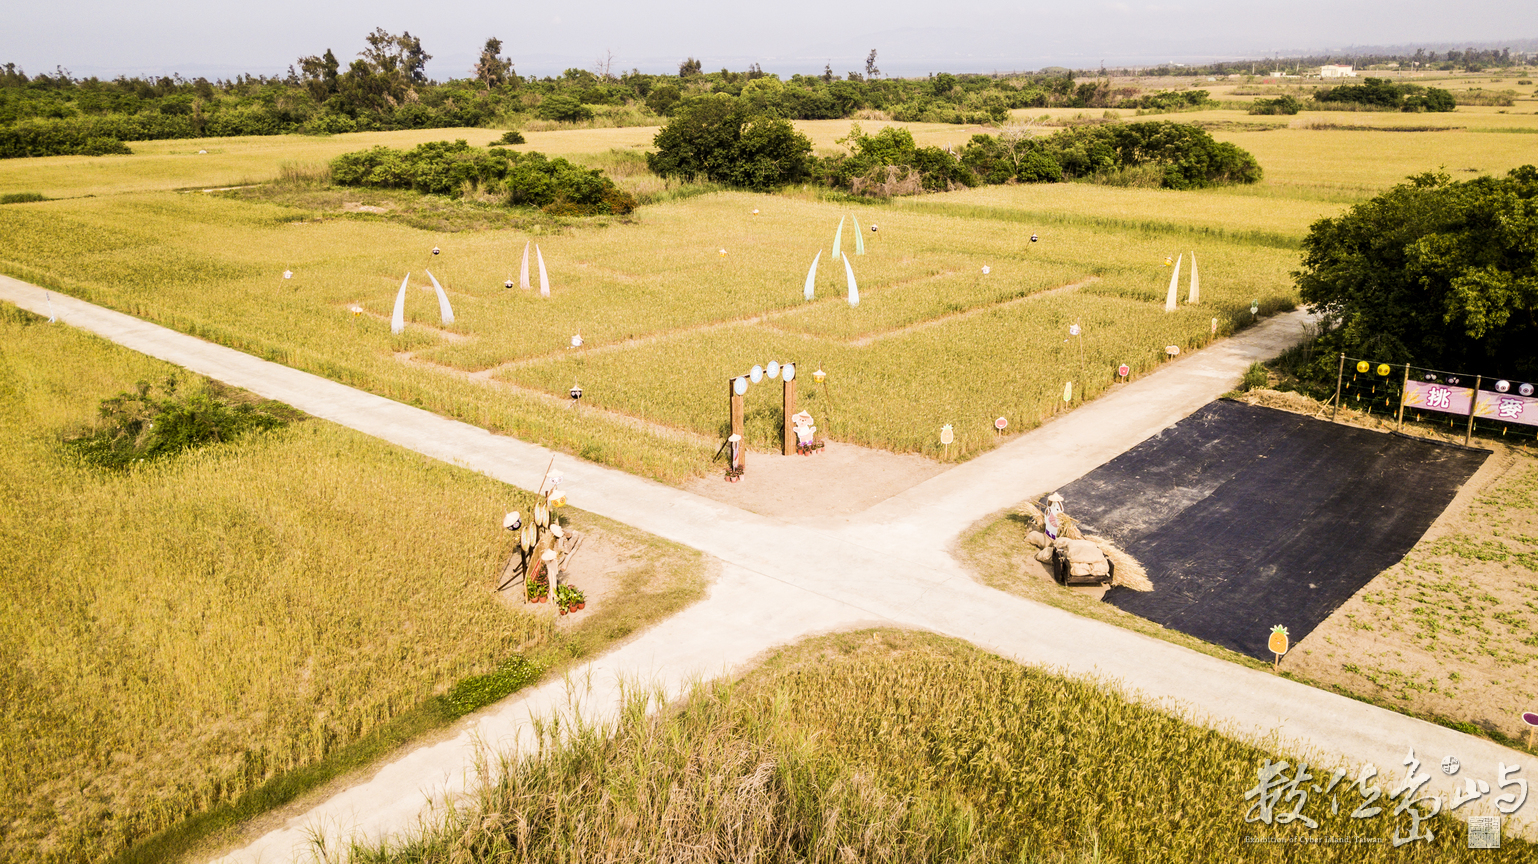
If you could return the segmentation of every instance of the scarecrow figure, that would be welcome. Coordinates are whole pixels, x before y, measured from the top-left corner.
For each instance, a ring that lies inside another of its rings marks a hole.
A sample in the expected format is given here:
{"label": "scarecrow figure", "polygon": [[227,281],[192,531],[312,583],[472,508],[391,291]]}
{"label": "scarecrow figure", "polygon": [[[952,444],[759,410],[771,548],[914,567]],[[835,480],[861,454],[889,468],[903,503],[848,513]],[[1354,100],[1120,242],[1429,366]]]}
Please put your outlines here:
{"label": "scarecrow figure", "polygon": [[1054,493],[1048,497],[1048,505],[1043,522],[1045,531],[1050,539],[1055,540],[1059,537],[1063,529],[1063,498],[1059,493]]}
{"label": "scarecrow figure", "polygon": [[743,474],[742,447],[742,436],[738,434],[732,434],[727,438],[728,465],[726,476],[728,482],[738,482]]}
{"label": "scarecrow figure", "polygon": [[797,452],[801,455],[810,455],[817,450],[822,448],[822,444],[815,441],[816,428],[813,424],[813,417],[808,413],[803,411],[791,417],[797,440]]}

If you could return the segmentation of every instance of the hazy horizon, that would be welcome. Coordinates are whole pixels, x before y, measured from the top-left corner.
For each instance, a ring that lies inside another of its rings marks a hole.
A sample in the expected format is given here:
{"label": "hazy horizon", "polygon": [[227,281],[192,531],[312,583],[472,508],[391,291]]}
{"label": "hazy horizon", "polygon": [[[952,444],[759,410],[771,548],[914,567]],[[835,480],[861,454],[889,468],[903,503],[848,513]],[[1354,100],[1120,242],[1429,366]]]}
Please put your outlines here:
{"label": "hazy horizon", "polygon": [[1531,43],[1533,33],[1514,30],[1512,21],[1535,31],[1531,0],[1478,0],[1448,17],[1445,4],[1414,0],[1394,5],[1391,19],[1379,3],[1306,0],[1272,8],[1239,8],[1210,0],[1169,3],[1101,2],[1072,7],[1038,1],[973,0],[944,7],[904,0],[879,6],[850,4],[834,7],[796,0],[771,10],[726,8],[693,0],[658,10],[605,0],[567,7],[490,7],[454,0],[428,8],[395,0],[324,7],[274,0],[257,16],[184,0],[171,0],[143,8],[85,0],[66,16],[34,5],[12,11],[0,41],[0,63],[13,62],[33,75],[62,66],[78,77],[174,74],[211,77],[282,73],[301,56],[333,50],[345,66],[364,45],[364,35],[377,26],[396,34],[407,29],[433,57],[426,70],[435,80],[467,76],[486,37],[497,36],[520,75],[553,75],[571,67],[593,69],[611,52],[613,71],[674,72],[685,57],[699,57],[707,71],[757,64],[779,75],[821,72],[826,62],[839,74],[862,69],[867,52],[878,49],[877,65],[888,76],[922,75],[931,72],[979,72],[1203,62],[1344,51],[1352,46]]}

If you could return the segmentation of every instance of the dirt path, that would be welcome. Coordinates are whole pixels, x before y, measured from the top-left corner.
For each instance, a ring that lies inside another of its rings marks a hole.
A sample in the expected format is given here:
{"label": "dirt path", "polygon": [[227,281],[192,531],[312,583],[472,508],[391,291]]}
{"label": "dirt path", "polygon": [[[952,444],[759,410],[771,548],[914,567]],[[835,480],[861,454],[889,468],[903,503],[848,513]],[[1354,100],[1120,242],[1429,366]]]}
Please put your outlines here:
{"label": "dirt path", "polygon": [[[533,741],[531,717],[578,709],[596,721],[613,717],[620,681],[656,682],[676,695],[693,676],[732,673],[772,647],[814,632],[876,623],[922,628],[964,639],[1004,657],[1074,675],[1090,675],[1195,722],[1248,740],[1268,740],[1312,754],[1311,762],[1355,769],[1367,762],[1396,777],[1408,750],[1432,761],[1453,753],[1466,765],[1524,764],[1523,755],[1493,743],[983,587],[946,551],[957,536],[981,518],[1070,481],[1166,427],[1233,386],[1248,365],[1297,341],[1306,315],[1290,312],[1146,376],[970,462],[934,476],[862,512],[796,525],[567,457],[557,458],[577,497],[571,504],[700,550],[722,560],[722,574],[707,599],[572,674],[570,682],[549,682],[465,719],[450,739],[414,751],[285,825],[219,859],[232,862],[281,861],[309,855],[315,836],[335,850],[350,836],[380,842],[415,829],[428,805],[450,803],[473,783],[483,748],[525,747]],[[546,450],[69,298],[54,298],[60,321],[407,448],[517,485],[542,474],[552,455]],[[43,290],[0,276],[0,297],[32,310],[44,309]],[[1506,830],[1538,838],[1537,806],[1506,817]],[[1437,778],[1427,792],[1450,795],[1445,778]]]}

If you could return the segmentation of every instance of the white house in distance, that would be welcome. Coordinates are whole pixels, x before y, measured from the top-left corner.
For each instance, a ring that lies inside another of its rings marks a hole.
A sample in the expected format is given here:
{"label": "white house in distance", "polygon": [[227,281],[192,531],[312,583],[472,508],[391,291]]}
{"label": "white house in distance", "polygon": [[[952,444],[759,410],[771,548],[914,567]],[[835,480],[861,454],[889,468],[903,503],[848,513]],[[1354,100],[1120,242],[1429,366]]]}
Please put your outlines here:
{"label": "white house in distance", "polygon": [[1353,67],[1349,65],[1324,65],[1320,67],[1320,77],[1325,78],[1340,78],[1357,77]]}

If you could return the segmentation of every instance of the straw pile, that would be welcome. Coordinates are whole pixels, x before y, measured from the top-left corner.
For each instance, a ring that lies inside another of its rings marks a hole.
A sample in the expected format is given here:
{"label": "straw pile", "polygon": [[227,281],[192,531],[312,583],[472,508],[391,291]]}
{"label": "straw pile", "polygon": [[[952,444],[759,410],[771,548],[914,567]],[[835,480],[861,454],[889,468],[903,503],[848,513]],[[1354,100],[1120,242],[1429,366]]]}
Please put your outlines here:
{"label": "straw pile", "polygon": [[[1060,536],[1070,539],[1084,539],[1095,543],[1104,555],[1114,563],[1114,571],[1111,585],[1141,592],[1152,592],[1154,588],[1145,568],[1133,557],[1104,537],[1083,534],[1075,520],[1064,513],[1058,517],[1062,526]],[[1050,560],[1049,543],[1042,530],[1045,523],[1044,515],[1039,508],[1028,502],[1021,505],[1020,512],[1028,517],[1032,524],[1027,536],[1028,541],[1042,550],[1037,558],[1044,562]]]}

